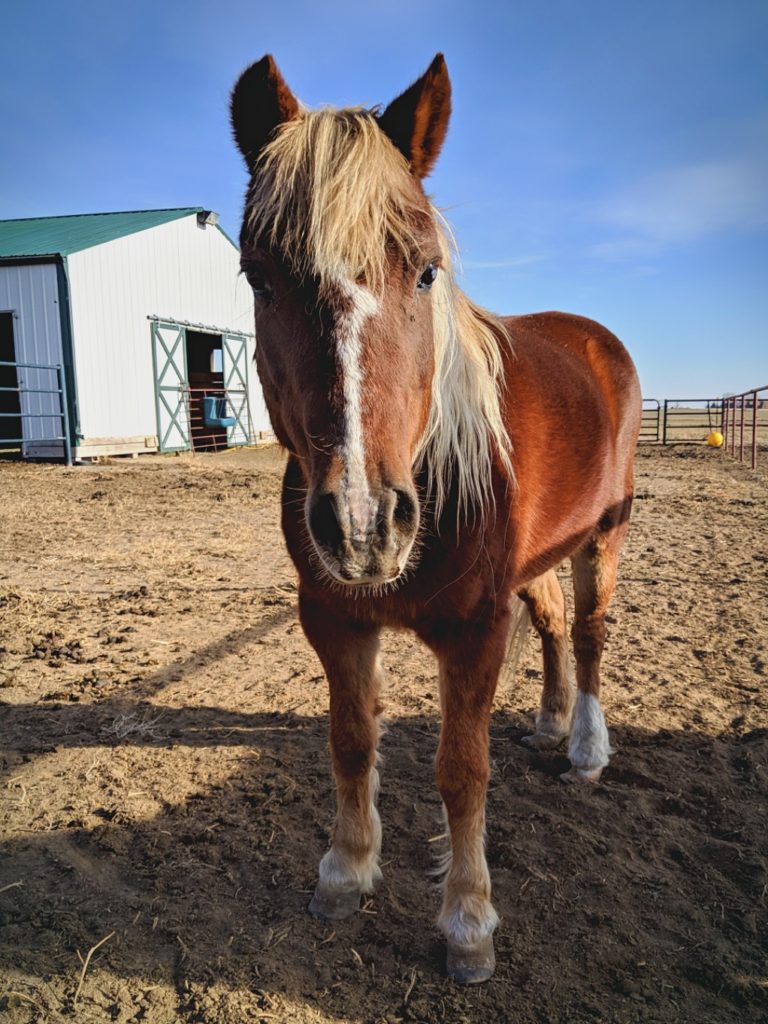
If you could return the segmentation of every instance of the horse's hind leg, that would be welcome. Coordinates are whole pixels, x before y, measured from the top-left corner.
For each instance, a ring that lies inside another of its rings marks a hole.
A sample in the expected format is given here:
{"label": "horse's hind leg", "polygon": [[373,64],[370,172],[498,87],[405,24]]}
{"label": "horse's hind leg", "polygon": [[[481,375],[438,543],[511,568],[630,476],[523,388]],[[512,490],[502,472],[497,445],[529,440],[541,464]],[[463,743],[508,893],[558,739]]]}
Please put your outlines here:
{"label": "horse's hind leg", "polygon": [[619,554],[627,529],[627,523],[623,522],[593,536],[587,544],[572,557],[575,604],[575,616],[572,630],[578,688],[569,743],[569,756],[572,768],[562,776],[565,781],[580,781],[597,782],[612,753],[607,729],[600,701],[600,662],[605,639],[605,614],[615,587]]}
{"label": "horse's hind leg", "polygon": [[302,596],[300,602],[302,627],[325,667],[330,690],[330,742],[337,794],[337,813],[332,845],[320,862],[318,886],[308,909],[317,916],[334,920],[344,918],[358,909],[361,895],[371,891],[381,875],[378,862],[381,840],[381,826],[375,803],[378,787],[378,773],[375,766],[381,707],[378,700],[381,676],[378,660],[378,630],[371,626],[341,621],[330,615],[323,606]]}
{"label": "horse's hind leg", "polygon": [[574,690],[571,659],[568,648],[563,591],[553,569],[531,581],[519,595],[528,607],[532,623],[541,638],[543,658],[543,672],[544,678],[540,709],[537,715],[535,733],[524,738],[524,742],[539,750],[555,749],[569,735],[574,701]]}

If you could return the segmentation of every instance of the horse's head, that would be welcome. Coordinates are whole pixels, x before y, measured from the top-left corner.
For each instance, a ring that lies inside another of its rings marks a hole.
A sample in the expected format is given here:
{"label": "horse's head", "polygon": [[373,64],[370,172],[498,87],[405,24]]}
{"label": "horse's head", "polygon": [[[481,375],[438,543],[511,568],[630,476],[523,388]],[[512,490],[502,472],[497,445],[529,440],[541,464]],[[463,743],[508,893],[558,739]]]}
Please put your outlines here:
{"label": "horse's head", "polygon": [[270,55],[243,72],[231,96],[234,134],[251,174],[241,235],[242,267],[255,295],[258,371],[277,438],[299,459],[307,488],[305,511],[309,534],[326,571],[344,584],[380,584],[397,578],[404,570],[417,533],[420,515],[413,470],[429,429],[437,357],[432,304],[448,299],[440,278],[446,258],[444,238],[420,183],[436,160],[446,132],[450,109],[450,83],[442,55],[435,58],[427,73],[381,113],[363,109],[306,111],[291,93]]}

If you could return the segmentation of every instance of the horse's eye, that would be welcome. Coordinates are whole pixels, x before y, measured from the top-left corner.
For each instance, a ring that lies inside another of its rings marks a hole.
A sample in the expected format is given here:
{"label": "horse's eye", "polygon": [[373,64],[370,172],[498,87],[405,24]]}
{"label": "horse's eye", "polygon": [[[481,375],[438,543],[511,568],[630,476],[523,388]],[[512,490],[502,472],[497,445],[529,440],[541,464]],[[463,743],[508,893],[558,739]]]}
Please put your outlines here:
{"label": "horse's eye", "polygon": [[264,273],[259,266],[249,265],[242,268],[253,291],[255,298],[262,301],[271,301],[273,294],[272,289],[268,282]]}
{"label": "horse's eye", "polygon": [[430,263],[420,276],[417,286],[418,290],[429,290],[437,277],[438,268],[434,263]]}

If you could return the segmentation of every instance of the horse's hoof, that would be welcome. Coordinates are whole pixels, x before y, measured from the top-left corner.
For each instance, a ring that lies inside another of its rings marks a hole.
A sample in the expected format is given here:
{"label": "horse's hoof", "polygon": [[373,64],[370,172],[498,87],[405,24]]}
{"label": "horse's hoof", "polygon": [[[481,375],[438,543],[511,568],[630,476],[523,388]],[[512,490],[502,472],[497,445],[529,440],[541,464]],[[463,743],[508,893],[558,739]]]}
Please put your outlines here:
{"label": "horse's hoof", "polygon": [[458,984],[465,985],[475,985],[483,983],[489,980],[495,971],[495,955],[492,936],[490,936],[476,946],[472,947],[460,946],[449,942],[447,948],[447,972],[450,978]]}
{"label": "horse's hoof", "polygon": [[563,742],[567,739],[567,733],[559,736],[542,733],[535,733],[522,737],[522,742],[528,746],[540,751],[554,750],[561,746]]}
{"label": "horse's hoof", "polygon": [[603,769],[600,767],[593,769],[582,769],[572,766],[569,770],[559,776],[564,783],[573,784],[589,783],[594,785],[599,782]]}
{"label": "horse's hoof", "polygon": [[318,885],[308,908],[309,912],[315,917],[326,920],[339,920],[349,917],[359,909],[361,893],[358,889],[334,891],[322,888]]}

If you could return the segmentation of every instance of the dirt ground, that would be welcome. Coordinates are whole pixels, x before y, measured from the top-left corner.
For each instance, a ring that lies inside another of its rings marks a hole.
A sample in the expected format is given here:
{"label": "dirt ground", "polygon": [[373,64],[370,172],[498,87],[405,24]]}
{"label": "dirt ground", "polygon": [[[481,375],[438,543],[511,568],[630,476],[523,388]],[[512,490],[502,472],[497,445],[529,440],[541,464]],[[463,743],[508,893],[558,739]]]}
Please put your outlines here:
{"label": "dirt ground", "polygon": [[745,1024],[768,1020],[768,688],[768,481],[713,450],[683,446],[640,450],[634,521],[612,614],[604,667],[604,706],[617,752],[599,788],[566,788],[557,777],[568,766],[563,753],[539,754],[523,746],[541,683],[539,652],[533,637],[515,678],[502,678],[492,724],[493,774],[489,797],[488,854],[501,925],[497,935],[498,971],[489,985],[466,991],[445,980],[442,943],[434,924],[440,894],[429,875],[442,828],[432,769],[439,727],[434,662],[409,634],[386,636],[388,731],[383,741],[384,881],[356,918],[330,926],[305,913],[332,818],[325,681],[297,623],[295,578],[278,529],[278,500],[282,455],[276,450],[191,457],[153,457],[75,468],[0,463],[0,766],[0,1019],[15,1024],[62,1021],[173,1024],[441,1022]]}

